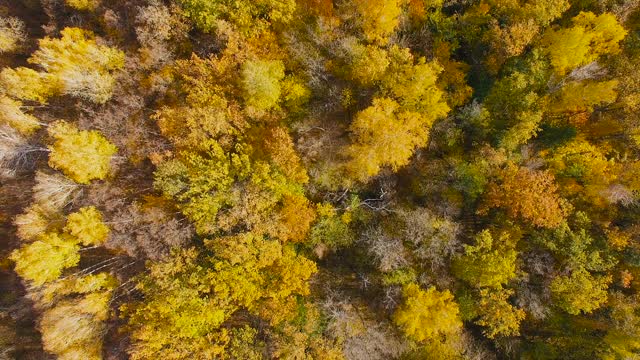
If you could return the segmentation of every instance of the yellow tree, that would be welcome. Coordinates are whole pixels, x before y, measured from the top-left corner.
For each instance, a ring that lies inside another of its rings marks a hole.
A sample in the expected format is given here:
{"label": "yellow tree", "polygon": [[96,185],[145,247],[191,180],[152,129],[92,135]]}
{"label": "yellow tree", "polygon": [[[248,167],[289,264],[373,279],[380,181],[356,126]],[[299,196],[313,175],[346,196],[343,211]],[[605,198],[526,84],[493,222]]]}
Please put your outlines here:
{"label": "yellow tree", "polygon": [[557,148],[548,154],[547,162],[551,170],[555,172],[556,176],[565,183],[563,190],[568,194],[581,196],[586,198],[592,203],[603,207],[607,205],[606,197],[606,190],[619,176],[621,169],[620,164],[617,164],[614,159],[608,159],[601,151],[598,147],[590,143],[582,137],[578,137],[565,145]]}
{"label": "yellow tree", "polygon": [[242,33],[251,35],[265,30],[273,23],[287,24],[292,18],[296,7],[296,0],[262,0],[258,1],[242,0],[233,1],[229,0],[209,1],[211,0],[179,0],[178,2],[182,7],[186,16],[190,18],[198,28],[206,32],[211,32],[224,25],[225,21],[230,23]]}
{"label": "yellow tree", "polygon": [[0,17],[0,53],[12,52],[18,49],[20,43],[26,39],[26,35],[23,22],[16,18],[10,18]]}
{"label": "yellow tree", "polygon": [[29,135],[39,129],[41,125],[37,118],[22,111],[23,104],[19,101],[11,99],[9,97],[0,95],[0,122],[8,125],[25,135]]}
{"label": "yellow tree", "polygon": [[399,23],[399,18],[402,11],[403,0],[375,0],[371,1],[363,0],[354,0],[353,4],[358,15],[360,25],[364,33],[365,38],[370,42],[385,46],[389,40],[389,36],[393,34]]}
{"label": "yellow tree", "polygon": [[56,141],[49,147],[50,153],[49,160],[49,164],[52,168],[61,170],[64,174],[80,184],[88,184],[91,180],[98,179],[104,179],[108,174],[110,170],[110,162],[112,157],[117,151],[116,146],[112,144],[103,136],[97,131],[80,131],[73,125],[63,122],[59,122],[52,124],[49,128],[49,133]]}
{"label": "yellow tree", "polygon": [[385,73],[390,63],[386,50],[374,45],[363,45],[354,40],[348,42],[344,45],[350,56],[348,66],[347,64],[349,78],[365,86],[369,86],[381,80]]}
{"label": "yellow tree", "polygon": [[242,79],[241,78],[242,87],[244,91],[243,95],[247,106],[254,109],[258,112],[268,110],[276,106],[281,94],[281,87],[280,83],[284,76],[284,64],[280,61],[269,61],[259,60],[257,61],[248,61],[243,64],[241,71]]}
{"label": "yellow tree", "polygon": [[68,215],[66,224],[64,228],[65,232],[77,238],[84,246],[99,245],[105,242],[109,233],[109,229],[102,220],[102,214],[93,206],[80,208],[79,211]]}
{"label": "yellow tree", "polygon": [[94,10],[100,5],[100,1],[98,0],[65,0],[66,4],[69,6],[74,8],[78,10],[83,10],[90,11]]}
{"label": "yellow tree", "polygon": [[37,299],[37,306],[44,309],[38,326],[42,334],[43,348],[48,352],[55,354],[58,359],[69,360],[81,359],[94,360],[102,360],[102,340],[105,333],[110,301],[112,292],[116,285],[116,280],[109,275],[103,273],[95,275],[90,275],[78,278],[74,277],[57,282],[47,286],[42,292],[41,297]]}
{"label": "yellow tree", "polygon": [[347,165],[348,172],[357,180],[364,181],[380,172],[382,166],[390,166],[394,171],[407,164],[415,149],[426,144],[428,132],[431,124],[427,122],[419,113],[399,111],[399,104],[394,100],[387,98],[378,98],[373,100],[373,105],[358,113],[350,128],[355,142],[348,148],[347,153],[351,156],[351,160]]}
{"label": "yellow tree", "polygon": [[106,102],[111,96],[115,83],[114,71],[123,68],[125,56],[123,52],[114,48],[98,44],[92,32],[76,28],[66,28],[61,31],[62,38],[51,38],[47,37],[39,41],[39,49],[28,59],[29,63],[36,65],[44,71],[40,72],[22,67],[15,69],[4,69],[0,74],[0,80],[7,90],[8,94],[16,98],[44,102],[53,95],[66,94],[83,98],[101,104]]}
{"label": "yellow tree", "polygon": [[393,319],[396,324],[402,329],[406,336],[419,342],[423,342],[431,340],[437,340],[443,337],[449,337],[457,335],[460,331],[462,327],[462,322],[459,315],[459,308],[453,297],[448,290],[441,292],[432,287],[427,290],[422,290],[417,284],[409,284],[404,287],[403,292],[403,302],[394,314]]}
{"label": "yellow tree", "polygon": [[541,45],[549,57],[552,65],[558,74],[563,75],[579,66],[584,65],[596,60],[600,56],[619,52],[619,42],[626,36],[627,32],[618,22],[613,14],[607,13],[596,15],[590,12],[582,12],[572,19],[573,27],[548,30],[541,41]]}
{"label": "yellow tree", "polygon": [[488,338],[492,339],[498,336],[518,336],[521,321],[524,320],[526,314],[523,310],[512,306],[508,301],[509,297],[513,295],[513,290],[499,287],[495,289],[481,289],[478,310],[480,317],[476,322],[476,324],[487,327],[483,332]]}
{"label": "yellow tree", "polygon": [[10,259],[15,262],[15,271],[24,279],[31,281],[34,285],[38,286],[42,285],[46,282],[57,279],[65,268],[73,267],[78,264],[80,257],[78,252],[79,248],[76,239],[66,234],[54,233],[42,234],[38,240],[26,245],[19,249],[12,252]]}
{"label": "yellow tree", "polygon": [[166,262],[154,264],[150,267],[150,273],[138,286],[145,295],[144,302],[134,304],[128,310],[134,345],[131,351],[131,359],[147,359],[151,357],[184,358],[196,353],[203,359],[213,359],[222,357],[229,342],[229,329],[221,325],[238,310],[244,309],[274,324],[295,316],[297,297],[307,295],[309,291],[308,279],[318,270],[313,262],[295,253],[292,247],[284,246],[277,240],[268,239],[264,236],[251,233],[245,233],[237,236],[217,238],[205,242],[212,255],[192,249],[182,250]]}

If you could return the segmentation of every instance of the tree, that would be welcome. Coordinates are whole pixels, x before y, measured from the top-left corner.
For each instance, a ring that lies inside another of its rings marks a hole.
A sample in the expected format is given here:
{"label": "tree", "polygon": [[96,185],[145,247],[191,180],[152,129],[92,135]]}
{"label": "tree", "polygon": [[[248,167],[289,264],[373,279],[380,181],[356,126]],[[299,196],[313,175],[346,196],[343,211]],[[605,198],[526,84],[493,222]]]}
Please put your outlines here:
{"label": "tree", "polygon": [[443,92],[438,86],[438,75],[444,70],[436,61],[426,62],[424,57],[415,58],[408,48],[400,48],[394,44],[389,51],[390,64],[381,84],[381,93],[397,101],[403,110],[420,113],[425,123],[432,124],[436,119],[446,116],[450,109],[445,101]]}
{"label": "tree", "polygon": [[299,195],[290,195],[288,194],[283,196],[283,206],[279,213],[281,230],[278,237],[284,241],[303,242],[305,239],[316,217],[315,209],[306,197]]}
{"label": "tree", "polygon": [[32,241],[37,239],[41,235],[52,230],[58,230],[64,221],[63,217],[50,209],[48,207],[37,204],[32,204],[21,214],[15,217],[13,224],[17,227],[17,234],[20,239],[24,241]]}
{"label": "tree", "polygon": [[582,312],[586,313],[590,313],[599,308],[607,301],[607,289],[612,280],[611,276],[594,276],[583,268],[578,268],[569,275],[564,275],[556,277],[551,283],[550,288],[557,305],[570,314],[577,315]]}
{"label": "tree", "polygon": [[197,231],[201,233],[214,233],[216,226],[216,217],[220,209],[233,203],[236,196],[231,187],[235,179],[243,180],[249,177],[250,166],[248,157],[241,147],[238,153],[226,154],[220,145],[216,142],[211,140],[204,144],[202,151],[185,151],[180,153],[179,158],[166,161],[160,165],[154,175],[154,187],[161,191],[165,197],[175,199],[184,214],[193,221]]}
{"label": "tree", "polygon": [[93,206],[80,208],[78,212],[67,215],[67,222],[64,228],[65,232],[77,238],[84,246],[96,245],[100,245],[105,242],[109,234],[109,228],[102,222],[102,214]]}
{"label": "tree", "polygon": [[522,309],[516,308],[507,301],[514,294],[513,290],[498,288],[492,289],[480,289],[480,298],[478,310],[480,317],[476,322],[476,324],[487,327],[483,332],[488,338],[492,339],[498,336],[519,336],[520,323],[525,317],[525,313]]}
{"label": "tree", "polygon": [[[66,359],[70,360],[79,359],[97,360],[102,359],[102,339],[106,330],[105,322],[108,317],[111,296],[116,284],[115,279],[102,273],[78,278],[71,278],[64,281],[64,287],[55,284],[44,290],[47,294],[39,306],[45,308],[39,323],[39,327],[42,334],[43,349],[54,354],[60,359]],[[66,296],[64,299],[58,299]]]}
{"label": "tree", "polygon": [[541,41],[541,45],[550,58],[551,63],[558,74],[563,75],[579,66],[584,65],[596,60],[603,55],[616,53],[620,50],[619,43],[625,36],[627,32],[618,22],[613,14],[605,13],[598,16],[590,12],[582,12],[572,19],[573,26],[569,28],[548,30]]}
{"label": "tree", "polygon": [[145,295],[145,300],[128,309],[134,345],[131,351],[132,359],[146,359],[151,355],[178,358],[195,353],[206,359],[222,356],[229,341],[229,330],[220,326],[238,310],[242,308],[269,321],[290,316],[289,303],[297,297],[309,294],[308,278],[317,271],[314,263],[295,253],[291,247],[283,247],[278,240],[269,240],[259,235],[247,233],[241,235],[207,240],[207,246],[214,252],[212,256],[197,252],[194,248],[177,252],[170,260],[150,266],[150,275],[144,278],[139,287]]}
{"label": "tree", "polygon": [[48,131],[55,141],[49,148],[51,152],[49,158],[49,164],[52,168],[61,170],[66,175],[75,181],[81,184],[88,184],[91,180],[98,179],[103,179],[109,174],[111,157],[117,152],[116,146],[112,144],[103,136],[97,131],[80,131],[73,125],[63,122],[57,122],[49,127]]}
{"label": "tree", "polygon": [[0,122],[9,126],[15,129],[24,135],[30,135],[40,128],[41,124],[36,117],[35,117],[22,111],[23,104],[19,101],[13,100],[8,97],[0,95]]}
{"label": "tree", "polygon": [[254,34],[266,29],[271,23],[287,23],[292,19],[294,11],[296,7],[296,2],[292,0],[262,0],[258,2],[254,2],[245,0],[238,1],[222,0],[218,1],[200,0],[180,0],[179,3],[183,8],[186,16],[190,18],[198,28],[206,32],[211,32],[217,29],[223,21],[227,21],[234,25],[237,29],[246,34]]}
{"label": "tree", "polygon": [[169,257],[171,248],[181,248],[188,244],[194,235],[193,226],[182,219],[172,216],[168,209],[150,204],[144,203],[134,203],[128,206],[118,208],[116,213],[112,216],[109,224],[110,230],[110,236],[105,244],[107,248],[127,251],[128,255],[135,258],[146,257],[156,261]]}
{"label": "tree", "polygon": [[548,154],[547,162],[558,178],[565,181],[574,180],[578,182],[572,187],[565,186],[564,191],[572,195],[578,195],[586,198],[596,205],[604,206],[608,205],[604,198],[607,187],[616,180],[620,171],[620,164],[617,164],[614,159],[609,159],[601,152],[600,148],[589,142],[581,136],[569,142],[562,146],[558,147]]}
{"label": "tree", "polygon": [[365,86],[370,86],[381,80],[390,64],[390,61],[386,50],[374,45],[363,45],[351,39],[343,45],[349,54],[348,69],[348,77],[353,80]]}
{"label": "tree", "polygon": [[554,177],[549,172],[523,168],[510,163],[498,173],[499,182],[492,182],[489,186],[485,198],[484,206],[478,211],[485,214],[489,209],[497,207],[504,208],[511,217],[519,218],[539,227],[552,228],[559,225],[568,213],[569,207],[568,203],[557,195],[558,187],[554,182]]}
{"label": "tree", "polygon": [[518,254],[510,240],[508,234],[502,234],[499,238],[494,240],[491,234],[487,229],[475,236],[476,245],[465,245],[465,254],[456,259],[453,264],[453,270],[456,275],[467,282],[471,285],[477,287],[484,287],[499,288],[511,280],[516,277],[516,260]]}
{"label": "tree", "polygon": [[0,17],[0,53],[14,52],[26,39],[25,27],[23,22],[17,18],[12,17],[8,18],[4,17]]}
{"label": "tree", "polygon": [[73,203],[78,198],[82,191],[81,185],[58,173],[48,173],[41,171],[37,171],[35,175],[35,184],[33,188],[33,199],[38,205],[51,211],[55,211],[60,210]]}
{"label": "tree", "polygon": [[49,98],[60,93],[60,85],[54,77],[50,74],[42,72],[38,72],[33,69],[22,67],[14,69],[10,68],[4,68],[0,73],[0,83],[6,95],[18,99],[46,103]]}
{"label": "tree", "polygon": [[30,144],[27,139],[20,135],[17,131],[10,127],[0,125],[0,169],[5,169],[10,174],[14,173],[17,171],[32,168],[34,157],[33,155],[46,150],[38,145]]}
{"label": "tree", "polygon": [[428,261],[434,269],[441,266],[445,266],[450,258],[453,256],[460,246],[458,238],[460,234],[461,226],[447,218],[438,217],[432,212],[425,208],[417,208],[417,209],[399,212],[399,219],[404,223],[403,230],[404,240],[411,245],[413,254],[419,259]]}
{"label": "tree", "polygon": [[69,6],[74,8],[78,10],[82,10],[91,11],[96,9],[100,4],[100,0],[65,0],[66,4]]}
{"label": "tree", "polygon": [[431,124],[428,119],[423,118],[420,113],[399,110],[400,106],[396,101],[388,98],[375,98],[371,106],[357,114],[355,119],[350,127],[355,144],[350,145],[346,152],[352,157],[347,165],[347,170],[355,180],[364,181],[378,174],[383,166],[391,166],[392,170],[397,170],[408,163],[416,148],[425,145],[428,138],[428,134]]}
{"label": "tree", "polygon": [[556,112],[576,113],[585,112],[592,112],[595,106],[610,104],[616,101],[618,95],[616,91],[618,84],[618,80],[609,80],[611,81],[590,82],[586,81],[580,82],[572,82],[564,86],[551,106],[551,111]]}
{"label": "tree", "polygon": [[394,33],[399,23],[399,17],[402,11],[401,7],[403,0],[378,0],[372,1],[356,0],[352,3],[358,15],[358,22],[361,27],[365,37],[369,42],[381,45],[386,45],[389,40],[389,36]]}
{"label": "tree", "polygon": [[638,313],[640,303],[637,295],[627,296],[620,292],[612,293],[608,302],[611,309],[611,314],[610,318],[611,324],[604,339],[607,348],[601,352],[600,356],[605,360],[632,358],[640,351],[640,320]]}
{"label": "tree", "polygon": [[111,96],[115,83],[114,72],[124,67],[124,53],[119,50],[102,45],[98,45],[92,32],[76,28],[66,28],[61,31],[62,38],[54,39],[47,37],[39,41],[39,48],[28,60],[31,64],[35,64],[45,71],[40,72],[24,67],[13,69],[5,68],[0,75],[0,80],[9,91],[9,95],[22,99],[44,102],[53,95],[64,94],[72,95],[92,101],[99,104],[105,103]]}
{"label": "tree", "polygon": [[284,76],[284,64],[280,61],[267,61],[260,60],[256,61],[248,61],[243,64],[241,72],[242,76],[242,87],[244,91],[243,95],[247,106],[254,108],[257,112],[268,110],[276,106],[281,94],[281,87],[280,83]]}
{"label": "tree", "polygon": [[12,252],[10,259],[15,262],[15,271],[24,279],[31,281],[35,286],[39,286],[49,281],[57,279],[65,268],[76,266],[80,260],[79,249],[76,239],[66,234],[62,234],[53,232],[41,235],[38,240],[26,245],[19,249]]}
{"label": "tree", "polygon": [[403,302],[394,314],[393,320],[403,331],[408,337],[419,342],[423,342],[431,340],[436,340],[442,337],[454,336],[462,329],[462,323],[460,319],[458,306],[451,295],[448,290],[441,292],[432,287],[427,290],[422,290],[417,284],[409,284],[404,287],[403,292]]}

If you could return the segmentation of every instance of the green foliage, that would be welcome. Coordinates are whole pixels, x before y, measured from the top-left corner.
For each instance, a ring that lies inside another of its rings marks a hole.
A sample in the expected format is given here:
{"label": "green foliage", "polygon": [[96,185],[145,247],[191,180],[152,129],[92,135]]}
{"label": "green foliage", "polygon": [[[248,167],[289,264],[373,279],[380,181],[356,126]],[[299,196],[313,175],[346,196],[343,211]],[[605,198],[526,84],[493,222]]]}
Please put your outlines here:
{"label": "green foliage", "polygon": [[175,358],[196,352],[205,358],[213,358],[222,354],[229,341],[229,332],[220,325],[241,308],[272,321],[284,315],[282,311],[287,311],[287,304],[296,296],[309,294],[307,279],[317,271],[314,263],[298,255],[289,247],[284,247],[277,241],[267,239],[261,236],[249,233],[238,236],[211,240],[207,242],[214,255],[199,254],[194,248],[175,253],[170,261],[152,265],[150,274],[138,286],[147,298],[128,310],[135,343],[131,353],[132,359],[145,359],[152,354]]}
{"label": "green foliage", "polygon": [[407,285],[416,282],[416,272],[412,269],[396,269],[383,275],[382,283],[386,286],[397,285]]}
{"label": "green foliage", "polygon": [[453,264],[453,270],[457,277],[464,280],[473,286],[499,288],[511,280],[516,277],[516,260],[518,254],[509,238],[508,234],[502,234],[498,239],[494,239],[488,230],[484,230],[475,237],[476,245],[465,245],[465,254],[455,260]]}
{"label": "green foliage", "polygon": [[262,0],[255,2],[244,0],[237,1],[225,0],[179,0],[180,5],[182,6],[186,16],[190,18],[198,28],[206,32],[210,32],[221,26],[222,21],[227,21],[234,25],[238,30],[244,33],[252,33],[261,31],[268,27],[271,22],[285,24],[291,20],[296,6],[295,0]]}
{"label": "green foliage", "polygon": [[355,239],[355,235],[349,225],[350,214],[346,213],[339,217],[334,208],[329,204],[318,204],[318,211],[320,218],[312,228],[309,237],[309,244],[314,245],[322,244],[334,250],[343,247],[351,245]]}
{"label": "green foliage", "polygon": [[49,164],[52,168],[61,170],[66,175],[75,181],[81,184],[88,184],[91,180],[98,179],[103,179],[109,174],[111,157],[117,152],[116,146],[112,144],[103,136],[97,131],[83,131],[79,130],[74,126],[64,122],[58,122],[49,127],[49,134],[54,138],[55,142],[49,148],[51,152],[49,158]]}
{"label": "green foliage", "polygon": [[551,283],[550,288],[557,305],[567,312],[571,314],[577,315],[581,313],[590,313],[599,308],[607,301],[607,289],[612,279],[610,276],[595,276],[582,268],[579,269],[572,271],[570,275],[563,275],[555,278]]}

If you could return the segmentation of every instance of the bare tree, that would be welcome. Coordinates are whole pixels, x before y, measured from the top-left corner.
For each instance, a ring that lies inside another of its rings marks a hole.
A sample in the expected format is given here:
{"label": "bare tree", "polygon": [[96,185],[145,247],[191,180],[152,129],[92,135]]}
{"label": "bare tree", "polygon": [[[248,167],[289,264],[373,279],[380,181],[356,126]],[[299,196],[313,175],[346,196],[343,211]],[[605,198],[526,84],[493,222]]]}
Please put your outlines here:
{"label": "bare tree", "polygon": [[0,126],[0,169],[6,170],[6,175],[13,175],[16,171],[28,169],[33,166],[35,158],[33,155],[39,152],[47,152],[48,149],[38,146],[30,144],[26,139],[13,129],[7,126]]}
{"label": "bare tree", "polygon": [[378,267],[381,271],[386,272],[401,268],[407,266],[409,263],[406,256],[406,250],[401,240],[395,237],[388,236],[382,228],[378,226],[374,227],[371,227],[364,232],[362,236],[362,240],[367,246],[370,253],[374,256],[378,263]]}
{"label": "bare tree", "polygon": [[110,248],[125,250],[130,256],[135,257],[143,256],[157,261],[169,255],[170,249],[185,246],[190,240],[193,235],[193,228],[185,219],[178,219],[172,216],[164,210],[158,207],[144,208],[134,203],[122,209],[107,223],[112,230],[106,246]]}
{"label": "bare tree", "polygon": [[46,173],[41,171],[37,171],[35,177],[36,182],[33,188],[33,196],[36,203],[53,210],[59,210],[73,203],[82,194],[82,186],[78,184],[66,177],[58,173]]}
{"label": "bare tree", "polygon": [[412,245],[414,255],[420,259],[427,260],[433,269],[444,266],[447,260],[451,258],[461,247],[458,237],[460,230],[460,226],[456,223],[446,218],[438,217],[425,208],[419,208],[414,210],[405,210],[399,212],[399,216],[404,223],[403,233],[406,241]]}

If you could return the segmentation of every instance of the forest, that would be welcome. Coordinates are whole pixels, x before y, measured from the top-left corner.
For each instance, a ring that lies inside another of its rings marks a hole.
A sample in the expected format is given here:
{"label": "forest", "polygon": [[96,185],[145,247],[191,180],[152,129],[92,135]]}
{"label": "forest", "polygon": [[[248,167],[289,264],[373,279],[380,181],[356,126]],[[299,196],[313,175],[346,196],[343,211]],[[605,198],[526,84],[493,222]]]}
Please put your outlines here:
{"label": "forest", "polygon": [[640,0],[0,0],[0,360],[183,360],[497,360],[501,359],[640,360],[640,67]]}

